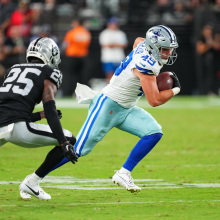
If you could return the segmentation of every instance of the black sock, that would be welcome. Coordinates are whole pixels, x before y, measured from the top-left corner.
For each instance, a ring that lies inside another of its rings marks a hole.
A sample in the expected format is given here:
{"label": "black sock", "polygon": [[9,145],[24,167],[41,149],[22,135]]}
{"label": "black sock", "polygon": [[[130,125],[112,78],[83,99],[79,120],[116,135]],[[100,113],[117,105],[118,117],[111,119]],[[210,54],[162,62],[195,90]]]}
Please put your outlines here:
{"label": "black sock", "polygon": [[47,155],[44,162],[41,165],[35,172],[38,176],[42,178],[50,172],[50,170],[62,160],[64,159],[64,157],[62,149],[60,146],[55,146]]}

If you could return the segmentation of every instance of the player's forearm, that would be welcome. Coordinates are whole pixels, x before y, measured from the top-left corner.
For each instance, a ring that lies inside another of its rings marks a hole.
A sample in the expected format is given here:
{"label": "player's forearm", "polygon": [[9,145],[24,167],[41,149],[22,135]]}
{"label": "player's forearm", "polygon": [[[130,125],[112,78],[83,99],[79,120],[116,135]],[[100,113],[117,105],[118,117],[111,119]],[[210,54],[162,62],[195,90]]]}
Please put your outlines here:
{"label": "player's forearm", "polygon": [[165,103],[169,100],[174,96],[172,89],[168,90],[161,91],[159,92],[156,81],[156,77],[155,76],[151,76],[147,75],[143,77],[142,77],[143,75],[142,74],[140,78],[141,82],[142,88],[145,94],[147,100],[149,104],[153,107],[155,107],[161,105]]}
{"label": "player's forearm", "polygon": [[171,90],[166,90],[159,92],[156,94],[149,96],[151,97],[146,96],[147,99],[149,104],[153,107],[156,107],[165,103],[171,99],[174,95],[173,91],[170,89]]}
{"label": "player's forearm", "polygon": [[58,141],[60,145],[61,145],[68,140],[66,138],[64,135],[62,127],[59,119],[54,100],[47,101],[49,102],[44,103],[44,110],[47,121],[55,137]]}

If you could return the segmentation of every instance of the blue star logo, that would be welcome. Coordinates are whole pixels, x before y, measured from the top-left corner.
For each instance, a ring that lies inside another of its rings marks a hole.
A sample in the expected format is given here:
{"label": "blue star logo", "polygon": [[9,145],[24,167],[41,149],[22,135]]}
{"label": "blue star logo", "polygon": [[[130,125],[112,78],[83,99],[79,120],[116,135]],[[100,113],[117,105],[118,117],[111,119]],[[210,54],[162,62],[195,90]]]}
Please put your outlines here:
{"label": "blue star logo", "polygon": [[154,34],[159,37],[160,36],[164,36],[160,33],[161,31],[161,29],[160,29],[153,31],[153,35]]}

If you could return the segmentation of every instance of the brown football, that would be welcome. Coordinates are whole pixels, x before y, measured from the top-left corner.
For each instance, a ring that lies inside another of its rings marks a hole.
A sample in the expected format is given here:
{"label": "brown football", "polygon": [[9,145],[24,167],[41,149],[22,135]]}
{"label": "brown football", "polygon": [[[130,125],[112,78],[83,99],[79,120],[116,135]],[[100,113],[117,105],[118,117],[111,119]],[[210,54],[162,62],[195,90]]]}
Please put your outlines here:
{"label": "brown football", "polygon": [[156,79],[157,79],[157,84],[159,92],[160,91],[171,89],[173,86],[173,79],[169,76],[172,75],[172,72],[163,72],[159,74]]}

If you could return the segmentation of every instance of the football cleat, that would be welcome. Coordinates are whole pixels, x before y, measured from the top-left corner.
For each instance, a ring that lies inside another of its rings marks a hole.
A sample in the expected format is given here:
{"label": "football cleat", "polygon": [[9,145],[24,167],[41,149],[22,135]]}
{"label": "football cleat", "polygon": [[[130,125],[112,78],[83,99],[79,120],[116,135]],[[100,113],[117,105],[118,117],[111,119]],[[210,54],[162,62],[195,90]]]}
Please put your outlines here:
{"label": "football cleat", "polygon": [[22,199],[30,199],[31,197],[31,195],[25,192],[21,191],[20,190],[20,195]]}
{"label": "football cleat", "polygon": [[133,193],[134,192],[140,192],[141,190],[141,188],[134,184],[133,178],[131,176],[130,172],[122,173],[121,173],[118,171],[117,170],[115,174],[112,178],[112,181],[116,184],[117,184],[125,188],[129,191]]}
{"label": "football cleat", "polygon": [[[51,198],[51,196],[44,191],[39,185],[39,182],[34,183],[36,184],[31,184],[30,181],[31,175],[30,175],[26,177],[24,181],[20,184],[19,188],[21,192],[20,191],[20,195],[25,195],[24,194],[24,193],[33,195],[34,196],[39,199],[44,200],[50,200]],[[21,193],[22,191],[22,194]]]}

